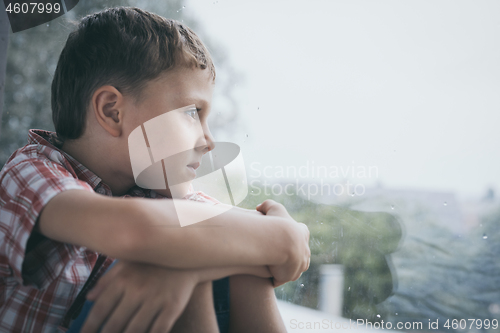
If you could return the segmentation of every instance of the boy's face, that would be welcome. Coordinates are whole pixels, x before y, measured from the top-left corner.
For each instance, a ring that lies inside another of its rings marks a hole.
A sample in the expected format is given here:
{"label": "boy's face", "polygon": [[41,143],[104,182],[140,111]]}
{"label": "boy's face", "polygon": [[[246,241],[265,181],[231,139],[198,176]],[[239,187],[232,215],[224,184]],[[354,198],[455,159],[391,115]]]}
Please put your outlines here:
{"label": "boy's face", "polygon": [[[185,185],[177,186],[174,194],[167,185],[167,189],[159,192],[170,197],[181,197],[186,194],[191,180],[196,177],[196,170],[203,155],[214,147],[213,139],[208,126],[208,117],[210,110],[214,84],[209,71],[196,68],[188,68],[180,67],[161,75],[158,79],[148,82],[144,88],[139,100],[128,104],[128,109],[124,116],[123,128],[124,136],[128,137],[130,133],[140,127],[146,134],[152,155],[161,156],[163,167],[167,176],[169,185],[183,183]],[[159,184],[159,188],[165,184]]]}

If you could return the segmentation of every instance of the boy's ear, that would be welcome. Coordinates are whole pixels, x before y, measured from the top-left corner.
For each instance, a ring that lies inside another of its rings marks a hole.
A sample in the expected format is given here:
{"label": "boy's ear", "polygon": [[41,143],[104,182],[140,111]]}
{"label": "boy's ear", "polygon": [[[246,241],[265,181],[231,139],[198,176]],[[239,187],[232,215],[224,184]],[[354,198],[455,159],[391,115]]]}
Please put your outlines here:
{"label": "boy's ear", "polygon": [[124,96],[115,87],[107,85],[101,87],[94,92],[92,99],[92,106],[95,117],[101,126],[114,137],[119,137],[122,131],[124,102]]}

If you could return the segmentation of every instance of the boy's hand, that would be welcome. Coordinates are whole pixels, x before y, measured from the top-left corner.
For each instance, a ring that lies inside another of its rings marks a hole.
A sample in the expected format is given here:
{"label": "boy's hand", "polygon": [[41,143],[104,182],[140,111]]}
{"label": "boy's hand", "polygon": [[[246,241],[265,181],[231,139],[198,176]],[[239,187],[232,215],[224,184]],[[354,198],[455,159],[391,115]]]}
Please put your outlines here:
{"label": "boy's hand", "polygon": [[285,218],[290,221],[290,226],[288,234],[291,238],[289,243],[290,245],[288,260],[284,264],[269,266],[269,270],[273,276],[273,284],[275,288],[287,282],[297,280],[301,275],[305,271],[309,268],[311,253],[309,247],[309,231],[306,225],[302,223],[298,223],[292,219],[283,205],[271,200],[266,200],[256,207],[257,211],[269,216],[277,216]]}
{"label": "boy's hand", "polygon": [[88,300],[96,301],[80,333],[98,332],[99,328],[103,326],[102,333],[119,332],[134,333],[141,332],[162,333],[170,331],[175,322],[179,318],[191,297],[192,293],[198,282],[198,276],[192,270],[182,270],[170,269],[147,264],[134,263],[125,261],[120,261],[100,279],[96,285],[87,295]]}
{"label": "boy's hand", "polygon": [[256,206],[256,210],[260,212],[265,215],[274,216],[278,216],[286,218],[292,219],[285,207],[281,204],[276,202],[276,201],[269,199],[268,199]]}

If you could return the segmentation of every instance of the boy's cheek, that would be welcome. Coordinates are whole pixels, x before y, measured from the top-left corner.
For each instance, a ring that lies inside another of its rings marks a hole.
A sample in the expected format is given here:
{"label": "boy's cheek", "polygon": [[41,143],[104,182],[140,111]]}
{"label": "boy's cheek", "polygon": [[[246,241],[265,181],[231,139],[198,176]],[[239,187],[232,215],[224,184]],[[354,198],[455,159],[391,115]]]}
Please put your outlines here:
{"label": "boy's cheek", "polygon": [[199,138],[204,138],[203,130],[199,119],[193,120],[186,116],[185,111],[187,107],[177,109],[156,117],[148,121],[143,124],[146,136],[153,156],[155,161],[172,156],[179,153],[195,148]]}

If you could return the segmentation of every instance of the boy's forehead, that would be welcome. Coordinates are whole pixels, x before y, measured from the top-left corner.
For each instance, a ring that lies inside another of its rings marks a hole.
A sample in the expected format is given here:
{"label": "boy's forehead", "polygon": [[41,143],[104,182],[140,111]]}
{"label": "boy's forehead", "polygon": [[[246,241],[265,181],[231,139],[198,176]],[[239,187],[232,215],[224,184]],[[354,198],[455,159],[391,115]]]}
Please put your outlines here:
{"label": "boy's forehead", "polygon": [[194,69],[187,68],[187,69],[182,68],[180,69],[175,69],[162,74],[156,79],[148,82],[143,91],[150,97],[158,97],[159,94],[164,96],[167,95],[172,99],[176,100],[181,99],[190,102],[200,103],[205,102],[210,98],[215,84],[214,80],[212,79],[208,70]]}
{"label": "boy's forehead", "polygon": [[172,85],[180,85],[187,86],[185,85],[198,86],[205,86],[209,87],[214,85],[215,83],[209,71],[205,69],[186,67],[182,66],[162,73],[157,80],[163,84]]}

